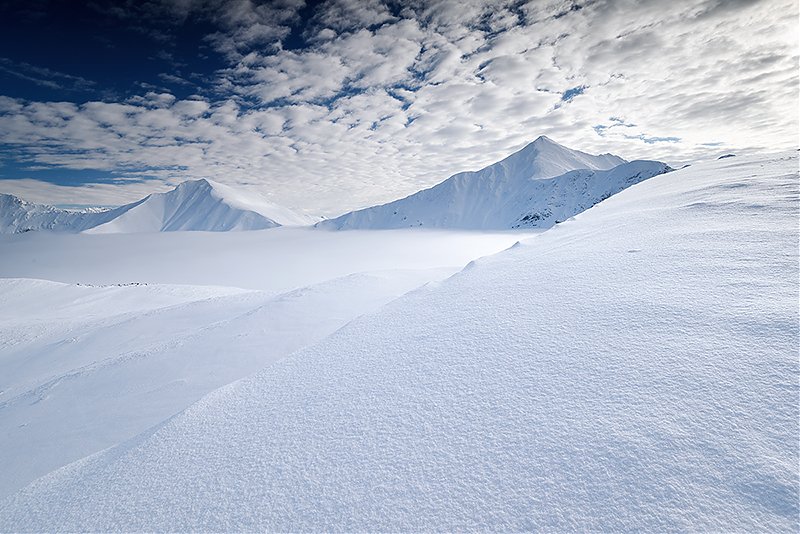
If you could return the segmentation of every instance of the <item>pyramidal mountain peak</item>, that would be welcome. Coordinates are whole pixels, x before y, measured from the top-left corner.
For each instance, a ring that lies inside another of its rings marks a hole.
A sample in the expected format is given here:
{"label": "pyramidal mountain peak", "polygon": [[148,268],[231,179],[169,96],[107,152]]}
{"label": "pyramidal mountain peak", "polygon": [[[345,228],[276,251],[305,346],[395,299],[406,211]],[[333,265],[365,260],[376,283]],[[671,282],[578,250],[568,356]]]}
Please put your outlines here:
{"label": "pyramidal mountain peak", "polygon": [[559,175],[570,170],[574,170],[584,168],[596,170],[605,170],[626,162],[626,160],[612,154],[592,155],[588,153],[572,149],[560,144],[545,136],[540,136],[532,142],[499,162],[506,167],[510,167],[513,175],[520,178],[524,178],[539,179],[544,179]]}
{"label": "pyramidal mountain peak", "polygon": [[546,145],[555,145],[560,147],[564,146],[554,141],[546,135],[541,135],[539,136],[527,146],[537,145],[541,146]]}
{"label": "pyramidal mountain peak", "polygon": [[633,184],[671,170],[665,163],[651,161],[629,162],[613,154],[594,155],[565,147],[545,136],[540,137],[498,162],[477,171],[461,172],[430,188],[393,202],[348,213],[337,218],[317,223],[318,227],[333,229],[382,229],[412,227],[483,229],[498,230],[527,227],[550,227],[575,215]]}

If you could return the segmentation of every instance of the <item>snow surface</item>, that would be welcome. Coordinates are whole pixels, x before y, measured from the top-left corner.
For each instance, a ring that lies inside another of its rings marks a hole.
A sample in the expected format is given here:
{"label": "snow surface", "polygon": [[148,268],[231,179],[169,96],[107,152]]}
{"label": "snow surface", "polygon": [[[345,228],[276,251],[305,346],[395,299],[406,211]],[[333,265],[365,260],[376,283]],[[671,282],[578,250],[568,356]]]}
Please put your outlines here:
{"label": "snow surface", "polygon": [[10,195],[0,195],[0,233],[21,233],[36,230],[47,230],[65,232],[115,233],[130,233],[176,231],[221,231],[265,229],[283,225],[294,226],[310,225],[315,221],[311,218],[299,215],[287,209],[244,194],[229,187],[206,179],[183,182],[174,189],[165,193],[152,194],[136,202],[108,210],[69,210],[31,203]]}
{"label": "snow surface", "polygon": [[[210,391],[254,372],[269,363],[328,335],[353,318],[376,308],[429,280],[443,277],[451,270],[358,274],[278,295],[258,291],[210,298],[208,288],[180,287],[186,295],[178,304],[161,303],[171,286],[82,287],[30,280],[0,280],[0,292],[9,304],[38,305],[33,318],[23,312],[0,319],[0,365],[5,371],[0,379],[0,447],[1,497],[18,489],[34,479],[68,463],[124,441],[177,413]],[[43,301],[53,305],[51,313],[40,313]]]}
{"label": "snow surface", "polygon": [[238,531],[529,530],[552,531],[798,531],[798,420],[798,159],[792,154],[779,157],[740,157],[699,164],[637,184],[567,222],[496,255],[475,262],[444,282],[417,290],[349,324],[317,344],[269,366],[257,374],[217,390],[178,415],[131,440],[47,475],[0,504],[0,530],[137,531]]}
{"label": "snow surface", "polygon": [[663,163],[651,161],[626,162],[619,157],[608,154],[594,156],[564,147],[545,137],[541,137],[523,149],[501,161],[476,172],[459,173],[431,188],[390,203],[349,213],[335,219],[318,223],[317,227],[333,229],[380,229],[422,226],[427,227],[481,229],[504,229],[524,227],[550,227],[579,213],[629,186],[672,169]]}
{"label": "snow surface", "polygon": [[0,239],[0,276],[24,275],[63,280],[67,283],[15,278],[0,279],[0,430],[0,497],[6,496],[45,473],[130,438],[178,412],[212,390],[256,371],[266,364],[321,339],[349,321],[420,285],[452,275],[473,258],[509,247],[518,236],[416,231],[333,234],[305,229],[280,228],[263,231],[231,233],[177,232],[158,234],[69,235],[27,233]]}

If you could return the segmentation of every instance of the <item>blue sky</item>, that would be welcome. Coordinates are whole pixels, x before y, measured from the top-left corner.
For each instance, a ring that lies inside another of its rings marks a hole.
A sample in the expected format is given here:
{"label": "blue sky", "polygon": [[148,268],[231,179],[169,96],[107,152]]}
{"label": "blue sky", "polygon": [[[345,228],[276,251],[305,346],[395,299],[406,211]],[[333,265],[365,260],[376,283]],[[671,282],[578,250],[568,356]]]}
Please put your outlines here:
{"label": "blue sky", "polygon": [[798,148],[798,3],[784,0],[549,0],[529,2],[494,0],[422,0],[401,2],[374,0],[283,1],[205,0],[86,1],[11,0],[0,6],[0,190],[38,201],[65,204],[119,204],[194,178],[209,178],[258,193],[292,208],[326,216],[405,195],[459,172],[493,163],[542,134],[572,148],[680,163],[727,153]]}

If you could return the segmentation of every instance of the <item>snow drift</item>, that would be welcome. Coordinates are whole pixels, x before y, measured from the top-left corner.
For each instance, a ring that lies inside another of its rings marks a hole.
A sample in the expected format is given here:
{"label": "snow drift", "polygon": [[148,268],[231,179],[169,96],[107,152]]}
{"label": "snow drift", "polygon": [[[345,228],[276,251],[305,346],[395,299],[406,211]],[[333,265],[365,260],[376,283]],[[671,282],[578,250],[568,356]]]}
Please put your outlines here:
{"label": "snow drift", "polygon": [[317,345],[265,368],[261,373],[216,391],[182,413],[137,438],[52,473],[0,505],[0,531],[140,531],[798,531],[798,344],[797,155],[729,159],[700,164],[635,185],[572,220],[509,250],[484,259],[438,285],[421,289],[349,324]]}
{"label": "snow drift", "polygon": [[526,227],[550,227],[579,213],[631,185],[671,170],[666,164],[653,161],[628,162],[610,153],[596,156],[564,147],[543,136],[501,161],[476,172],[459,173],[431,188],[394,202],[349,213],[332,220],[317,223],[319,227],[337,229],[379,229],[421,226],[426,227],[480,229],[504,229]]}
{"label": "snow drift", "polygon": [[18,233],[34,230],[48,230],[66,232],[114,233],[131,233],[177,231],[233,231],[256,230],[281,226],[310,225],[314,220],[295,213],[287,209],[241,193],[230,187],[205,179],[182,182],[173,190],[163,193],[152,194],[139,201],[109,210],[91,210],[77,211],[30,203],[10,195],[0,195],[0,233]]}
{"label": "snow drift", "polygon": [[283,227],[261,232],[177,232],[94,235],[39,233],[0,237],[0,469],[0,501],[37,478],[64,465],[127,440],[181,411],[214,389],[255,372],[273,360],[319,340],[362,313],[372,311],[410,289],[452,275],[475,258],[507,249],[521,235],[406,229],[382,232],[318,232],[305,227]]}

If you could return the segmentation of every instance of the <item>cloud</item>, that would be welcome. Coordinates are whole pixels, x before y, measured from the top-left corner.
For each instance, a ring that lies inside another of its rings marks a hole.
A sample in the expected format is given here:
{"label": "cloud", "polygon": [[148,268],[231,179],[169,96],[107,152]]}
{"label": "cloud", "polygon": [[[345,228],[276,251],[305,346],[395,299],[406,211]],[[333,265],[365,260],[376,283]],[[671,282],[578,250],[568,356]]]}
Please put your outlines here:
{"label": "cloud", "polygon": [[327,0],[316,12],[311,20],[310,31],[320,31],[326,29],[339,33],[373,27],[395,19],[388,7],[378,0]]}
{"label": "cloud", "polygon": [[299,12],[305,5],[304,0],[277,0],[262,4],[258,4],[250,0],[214,1],[207,5],[203,5],[205,15],[213,22],[219,25],[220,30],[207,36],[208,40],[216,50],[235,60],[254,47],[278,48],[281,40],[291,32],[291,24],[299,22]]}
{"label": "cloud", "polygon": [[[208,39],[228,62],[195,97],[177,98],[169,92],[151,90],[117,102],[97,101],[78,104],[27,101],[0,97],[0,146],[10,147],[21,165],[104,170],[131,184],[119,191],[140,191],[143,176],[159,189],[189,178],[205,177],[255,190],[288,207],[331,216],[347,210],[397,198],[433,184],[458,171],[476,169],[500,159],[543,133],[566,145],[591,152],[613,152],[629,159],[650,158],[675,163],[731,152],[796,148],[798,135],[797,6],[794,2],[724,2],[715,0],[633,1],[600,0],[581,2],[421,1],[397,3],[331,1],[305,8],[298,2],[259,4],[245,0],[228,3],[187,1],[148,6],[148,14],[169,7],[172,20],[201,15],[217,28]],[[94,189],[108,195],[106,203],[114,203],[114,187]],[[10,182],[0,180],[0,188],[8,190]]]}
{"label": "cloud", "polygon": [[116,2],[103,0],[96,0],[87,4],[97,12],[125,24],[127,28],[137,31],[167,45],[174,44],[176,34],[174,30],[190,21],[214,25],[217,30],[207,34],[205,39],[216,50],[232,60],[237,60],[247,51],[255,47],[275,49],[290,32],[293,24],[299,23],[299,11],[305,7],[305,0],[272,0],[265,2],[250,0],[149,0]]}
{"label": "cloud", "polygon": [[82,77],[64,73],[47,68],[37,66],[24,62],[16,62],[8,58],[0,57],[0,71],[18,78],[33,82],[38,85],[53,89],[57,89],[65,91],[84,91],[93,88],[95,83]]}

